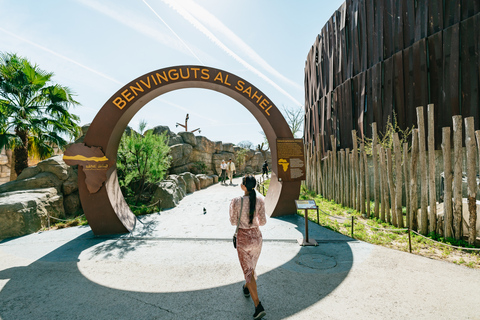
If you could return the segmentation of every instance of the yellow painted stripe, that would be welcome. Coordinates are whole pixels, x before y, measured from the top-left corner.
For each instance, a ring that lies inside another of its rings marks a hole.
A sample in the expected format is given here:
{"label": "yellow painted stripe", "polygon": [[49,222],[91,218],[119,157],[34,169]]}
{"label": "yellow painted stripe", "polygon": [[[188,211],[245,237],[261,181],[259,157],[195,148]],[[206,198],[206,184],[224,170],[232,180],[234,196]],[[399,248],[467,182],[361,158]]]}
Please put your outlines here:
{"label": "yellow painted stripe", "polygon": [[63,158],[65,160],[70,160],[89,161],[96,161],[94,162],[108,161],[108,159],[106,156],[100,157],[86,157],[82,155],[68,156],[64,155]]}

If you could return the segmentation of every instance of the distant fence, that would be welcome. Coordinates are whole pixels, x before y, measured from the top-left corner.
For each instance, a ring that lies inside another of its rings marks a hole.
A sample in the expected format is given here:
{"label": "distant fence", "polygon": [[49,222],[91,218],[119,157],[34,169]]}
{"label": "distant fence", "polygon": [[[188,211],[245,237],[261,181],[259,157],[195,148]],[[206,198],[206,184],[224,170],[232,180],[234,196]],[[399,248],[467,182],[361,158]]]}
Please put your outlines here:
{"label": "distant fence", "polygon": [[[330,137],[333,150],[329,150],[324,158],[320,159],[320,153],[315,151],[311,145],[306,146],[307,175],[306,186],[320,194],[325,198],[354,209],[368,217],[372,216],[400,228],[407,226],[423,235],[433,232],[441,234],[448,238],[460,239],[464,235],[465,223],[469,242],[474,245],[477,234],[477,175],[480,171],[480,140],[480,130],[474,131],[474,117],[463,118],[459,115],[453,117],[453,133],[450,127],[442,127],[442,144],[443,158],[441,163],[435,158],[434,115],[434,106],[430,104],[427,111],[428,116],[425,120],[423,107],[416,107],[418,128],[411,130],[410,144],[406,142],[401,145],[398,133],[393,134],[393,148],[379,144],[376,123],[372,123],[371,155],[367,155],[365,148],[365,140],[358,139],[356,130],[351,131],[353,146],[352,151],[348,148],[336,150],[337,144],[333,135]],[[444,174],[443,205],[437,205],[436,180],[441,178],[436,175],[436,165],[440,165]],[[462,204],[462,163],[465,159],[466,164],[467,202]],[[372,193],[374,204],[372,213],[370,203]],[[462,213],[463,205],[468,207],[467,214]],[[406,207],[406,216],[402,211],[402,202]],[[437,215],[437,207],[444,212]],[[425,135],[427,124],[430,133]],[[465,156],[462,147],[464,143],[466,151]]]}

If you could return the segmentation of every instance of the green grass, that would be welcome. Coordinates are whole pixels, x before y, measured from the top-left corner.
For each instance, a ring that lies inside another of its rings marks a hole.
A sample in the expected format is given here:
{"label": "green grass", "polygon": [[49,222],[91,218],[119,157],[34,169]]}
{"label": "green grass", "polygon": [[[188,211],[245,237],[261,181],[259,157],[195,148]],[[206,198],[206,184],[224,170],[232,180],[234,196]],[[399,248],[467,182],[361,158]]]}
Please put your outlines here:
{"label": "green grass", "polygon": [[[314,210],[308,210],[308,219],[324,227],[351,237],[352,215],[354,218],[354,227],[353,238],[370,243],[387,247],[402,251],[409,252],[408,233],[407,231],[395,227],[379,219],[373,217],[369,219],[364,218],[359,212],[351,208],[348,208],[334,202],[326,199],[312,191],[308,190],[302,185],[300,200],[315,200],[317,205],[321,210],[317,222],[317,212]],[[429,239],[411,233],[411,239],[412,253],[440,260],[445,260],[472,268],[480,268],[480,255],[479,251],[469,251],[468,248],[472,248],[465,240],[457,240],[450,238],[446,239],[435,234],[429,234]],[[439,243],[434,242],[433,240],[450,245],[463,247],[466,249],[457,249],[445,246]],[[304,216],[304,210],[298,210],[297,212],[300,216]],[[373,213],[373,204],[371,201],[371,213]],[[336,219],[330,216],[338,217]]]}

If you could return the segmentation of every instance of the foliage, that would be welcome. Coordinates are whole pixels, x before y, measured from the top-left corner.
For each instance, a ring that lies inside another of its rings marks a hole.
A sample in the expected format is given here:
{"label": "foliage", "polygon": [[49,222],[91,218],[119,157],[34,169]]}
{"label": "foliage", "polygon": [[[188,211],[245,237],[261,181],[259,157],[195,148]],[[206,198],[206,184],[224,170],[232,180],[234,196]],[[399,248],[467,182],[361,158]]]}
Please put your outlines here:
{"label": "foliage", "polygon": [[193,173],[200,174],[206,174],[207,172],[207,165],[202,161],[198,161],[193,163],[193,168],[195,172]]}
{"label": "foliage", "polygon": [[245,149],[252,149],[253,145],[254,144],[250,141],[246,140],[242,141],[241,140],[238,144],[237,142],[237,146]]}
{"label": "foliage", "polygon": [[236,160],[235,158],[238,167],[240,167],[244,164],[246,159],[247,149],[241,148],[236,153]]}
{"label": "foliage", "polygon": [[18,176],[28,165],[28,154],[44,159],[52,155],[54,151],[54,146],[63,147],[68,143],[63,137],[74,138],[81,131],[78,125],[79,117],[69,112],[69,108],[80,104],[73,99],[73,93],[69,88],[51,82],[54,73],[44,71],[37,66],[30,63],[27,59],[11,53],[0,53],[0,149],[6,147],[14,150],[15,170]]}
{"label": "foliage", "polygon": [[[151,130],[146,132],[144,136],[132,130],[128,133],[124,133],[120,142],[117,158],[117,169],[119,182],[127,202],[134,200],[135,205],[138,203],[144,192],[146,192],[149,186],[157,181],[162,180],[170,165],[171,158],[169,155],[168,139],[165,132],[160,135],[156,135]],[[140,123],[140,133],[145,128],[146,122]]]}
{"label": "foliage", "polygon": [[[403,153],[403,144],[408,142],[410,136],[414,127],[403,130],[399,127],[397,122],[395,113],[393,113],[393,121],[390,121],[390,115],[387,119],[387,123],[386,126],[385,133],[378,132],[378,143],[385,149],[393,149],[393,138],[395,133],[399,133],[400,147]],[[373,139],[365,137],[363,142],[358,136],[357,139],[357,143],[365,142],[365,150],[368,156],[373,154],[372,150],[373,146]]]}

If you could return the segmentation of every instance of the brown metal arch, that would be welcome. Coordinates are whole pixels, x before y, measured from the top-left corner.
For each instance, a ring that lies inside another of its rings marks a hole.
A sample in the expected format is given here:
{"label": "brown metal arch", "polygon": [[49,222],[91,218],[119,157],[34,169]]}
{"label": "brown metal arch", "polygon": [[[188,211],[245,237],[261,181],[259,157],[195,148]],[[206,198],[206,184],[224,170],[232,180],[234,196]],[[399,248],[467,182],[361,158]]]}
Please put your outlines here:
{"label": "brown metal arch", "polygon": [[[298,198],[300,190],[300,181],[278,181],[277,176],[278,171],[276,148],[276,140],[280,138],[294,138],[283,116],[270,99],[254,86],[245,80],[235,75],[222,70],[201,66],[175,66],[154,71],[146,74],[130,82],[114,94],[102,107],[91,124],[84,140],[85,146],[100,147],[108,159],[112,160],[116,159],[119,143],[122,135],[132,117],[146,104],[155,98],[165,93],[179,89],[188,88],[202,88],[216,91],[229,96],[243,105],[257,120],[266,134],[272,152],[272,179],[266,198],[267,215],[276,217],[297,212],[293,201]],[[136,222],[136,218],[129,208],[120,190],[115,165],[107,171],[107,180],[97,192],[89,193],[85,181],[86,176],[83,168],[79,166],[78,174],[79,194],[85,214],[95,235],[122,233],[133,231]]]}

